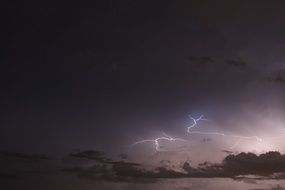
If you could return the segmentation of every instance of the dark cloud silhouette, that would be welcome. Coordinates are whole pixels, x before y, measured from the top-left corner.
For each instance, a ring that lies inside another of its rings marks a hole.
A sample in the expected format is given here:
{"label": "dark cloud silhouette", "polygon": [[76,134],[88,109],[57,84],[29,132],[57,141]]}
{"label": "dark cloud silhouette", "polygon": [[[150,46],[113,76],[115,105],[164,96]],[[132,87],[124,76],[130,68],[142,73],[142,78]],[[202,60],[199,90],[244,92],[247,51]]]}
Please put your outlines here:
{"label": "dark cloud silhouette", "polygon": [[[232,178],[236,180],[241,180],[250,183],[254,183],[258,179],[285,179],[285,156],[278,152],[273,151],[258,155],[243,152],[235,155],[231,153],[225,157],[221,163],[215,164],[208,162],[201,163],[196,167],[191,166],[189,162],[185,162],[179,167],[169,167],[172,161],[166,160],[160,160],[161,167],[146,167],[142,164],[131,162],[124,160],[116,161],[109,158],[106,155],[103,151],[91,150],[86,150],[68,154],[68,157],[71,158],[82,161],[79,165],[78,162],[72,162],[68,163],[64,162],[57,169],[57,171],[61,171],[62,174],[69,173],[76,175],[79,179],[102,180],[118,182],[141,182],[143,183],[154,182],[159,179],[164,178],[194,178],[198,177],[203,178],[210,178],[217,177]],[[19,179],[25,174],[18,171],[15,167],[15,162],[3,162],[2,164],[6,165],[5,170],[0,175],[0,179]],[[5,157],[7,160],[16,158],[25,159],[46,159],[46,156],[1,152],[1,158]],[[26,162],[19,162],[23,164],[16,165],[21,169],[25,168],[26,173],[33,174],[45,173],[46,174],[51,171],[46,170],[42,167],[39,168],[32,164],[24,164]],[[246,175],[257,176],[252,178]],[[251,179],[253,180],[246,181],[246,180]]]}
{"label": "dark cloud silhouette", "polygon": [[[252,153],[242,153],[235,155],[230,152],[226,151],[229,155],[225,157],[221,164],[213,164],[209,162],[205,162],[200,164],[195,168],[191,166],[187,161],[180,168],[185,172],[177,171],[166,166],[171,162],[167,160],[161,160],[162,166],[151,169],[147,169],[141,164],[123,161],[111,161],[111,159],[104,157],[105,153],[98,151],[82,151],[84,152],[77,153],[75,157],[86,158],[94,160],[98,163],[90,167],[84,168],[72,167],[63,169],[63,171],[77,173],[79,177],[91,179],[101,179],[117,181],[122,181],[126,180],[131,181],[131,179],[142,178],[168,178],[191,177],[224,177],[235,178],[238,180],[247,178],[245,177],[235,177],[239,176],[252,174],[258,176],[265,176],[269,178],[277,178],[279,179],[284,177],[284,175],[272,175],[275,173],[280,173],[285,172],[285,156],[277,152],[272,151],[259,155],[259,156]],[[69,155],[74,157],[74,154]]]}
{"label": "dark cloud silhouette", "polygon": [[[89,179],[98,180],[98,179],[112,181],[142,182],[154,182],[154,180],[161,178],[171,178],[186,177],[186,173],[174,171],[174,170],[166,168],[168,166],[162,166],[155,168],[150,169],[146,169],[143,165],[136,163],[124,161],[112,161],[110,158],[106,157],[105,153],[101,151],[90,150],[86,151],[82,151],[77,153],[72,153],[67,156],[79,159],[83,159],[87,161],[94,161],[94,164],[91,166],[78,165],[74,166],[65,167],[60,170],[63,172],[75,173],[79,178],[85,179]],[[169,165],[171,161],[167,160],[162,160],[160,163],[164,165]]]}
{"label": "dark cloud silhouette", "polygon": [[128,154],[122,153],[123,154],[119,154],[119,158],[123,159],[124,160],[128,159]]}
{"label": "dark cloud silhouette", "polygon": [[187,59],[189,62],[194,64],[198,67],[199,67],[203,68],[208,67],[211,65],[216,65],[224,66],[228,65],[232,67],[240,69],[244,69],[244,68],[248,67],[248,64],[244,61],[229,59],[224,60],[216,59],[213,58],[208,56],[202,56],[198,57],[194,56],[189,56]]}
{"label": "dark cloud silhouette", "polygon": [[62,171],[69,172],[74,172],[78,177],[82,179],[97,180],[103,180],[117,182],[128,182],[145,183],[154,182],[157,180],[155,176],[154,177],[152,172],[150,172],[146,171],[143,167],[138,164],[134,163],[122,162],[111,162],[107,164],[97,164],[87,168],[75,168],[65,169]]}
{"label": "dark cloud silhouette", "polygon": [[185,162],[182,168],[188,173],[187,177],[198,177],[196,176],[205,177],[227,177],[234,178],[240,175],[247,175],[252,174],[258,176],[264,176],[270,178],[274,178],[279,179],[284,178],[284,175],[273,175],[276,173],[285,173],[285,155],[279,154],[281,152],[271,151],[266,153],[258,155],[251,153],[245,153],[243,152],[239,154],[235,155],[231,154],[225,157],[221,164],[212,164],[208,162],[201,163],[197,168],[190,167],[189,163]]}
{"label": "dark cloud silhouette", "polygon": [[227,150],[223,150],[221,151],[227,154],[233,154],[235,152]]}
{"label": "dark cloud silhouette", "polygon": [[243,61],[231,60],[226,60],[226,64],[236,67],[241,68],[247,67],[247,63]]}
{"label": "dark cloud silhouette", "polygon": [[29,160],[45,160],[50,159],[44,154],[30,154],[14,152],[6,151],[0,151],[0,159],[6,159],[6,158],[10,159],[15,158],[13,159]]}
{"label": "dark cloud silhouette", "polygon": [[160,160],[159,162],[161,165],[168,166],[172,163],[171,162],[170,160]]}
{"label": "dark cloud silhouette", "polygon": [[116,177],[109,168],[108,169],[106,165],[93,165],[93,166],[86,168],[82,168],[79,170],[75,170],[72,172],[76,172],[76,173],[79,178],[96,180],[100,179],[105,180],[110,180],[115,181],[117,180]]}
{"label": "dark cloud silhouette", "polygon": [[69,156],[79,158],[83,158],[91,160],[95,160],[99,162],[107,162],[111,160],[107,158],[106,159],[105,153],[103,151],[89,150],[85,150],[87,151],[83,151],[75,153],[71,153]]}
{"label": "dark cloud silhouette", "polygon": [[[129,162],[123,161],[114,161],[106,156],[103,151],[91,150],[87,150],[85,151],[81,151],[76,153],[72,153],[67,156],[71,158],[82,159],[89,163],[86,167],[84,164],[78,164],[78,162],[71,162],[76,164],[74,166],[70,166],[62,168],[61,171],[64,172],[75,173],[79,178],[86,179],[98,180],[119,181],[134,181],[141,180],[138,178],[146,178],[146,172],[140,164],[136,163]],[[120,157],[126,158],[126,155],[121,155]],[[92,166],[89,165],[92,164]]]}
{"label": "dark cloud silhouette", "polygon": [[188,59],[190,62],[193,62],[197,64],[203,65],[207,65],[211,63],[214,63],[214,59],[210,57],[206,56],[194,57],[196,56],[189,56]]}
{"label": "dark cloud silhouette", "polygon": [[280,154],[281,153],[277,152],[272,151],[264,154],[262,154],[258,156],[252,153],[241,153],[237,155],[230,155],[226,157],[223,161],[222,166],[224,171],[230,176],[247,174],[268,175],[278,172],[285,172],[285,156]]}
{"label": "dark cloud silhouette", "polygon": [[271,188],[264,188],[250,189],[251,190],[285,190],[285,188],[279,185],[277,185]]}
{"label": "dark cloud silhouette", "polygon": [[272,72],[268,78],[267,79],[268,82],[279,83],[285,83],[285,70],[281,70],[273,72]]}
{"label": "dark cloud silhouette", "polygon": [[285,81],[285,77],[283,76],[276,76],[273,80],[273,82],[282,83],[284,83]]}
{"label": "dark cloud silhouette", "polygon": [[185,162],[182,167],[182,169],[186,171],[188,173],[190,173],[196,169],[192,168],[188,162]]}

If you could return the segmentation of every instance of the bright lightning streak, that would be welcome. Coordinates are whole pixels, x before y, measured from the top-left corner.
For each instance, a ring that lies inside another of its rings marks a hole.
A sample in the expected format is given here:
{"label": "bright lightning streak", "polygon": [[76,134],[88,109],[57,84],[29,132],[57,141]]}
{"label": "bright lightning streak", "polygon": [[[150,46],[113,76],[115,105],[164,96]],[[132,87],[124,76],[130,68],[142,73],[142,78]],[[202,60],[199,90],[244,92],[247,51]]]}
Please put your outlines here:
{"label": "bright lightning streak", "polygon": [[147,139],[135,142],[133,145],[133,146],[144,143],[150,142],[154,143],[156,151],[162,151],[160,147],[161,147],[159,143],[159,141],[163,141],[161,140],[168,141],[176,141],[187,142],[187,140],[180,138],[174,138],[164,133],[163,134],[164,136],[153,139]]}
{"label": "bright lightning streak", "polygon": [[209,121],[208,119],[204,118],[204,116],[202,115],[196,119],[194,118],[190,115],[188,115],[189,117],[193,122],[193,124],[188,127],[187,128],[187,132],[190,134],[194,134],[209,135],[216,135],[225,136],[225,134],[224,133],[214,132],[210,132],[194,131],[189,131],[196,126],[197,126],[199,121]]}
{"label": "bright lightning streak", "polygon": [[227,136],[241,139],[255,139],[257,141],[262,142],[263,140],[263,139],[257,136],[245,136],[231,135],[227,135]]}
{"label": "bright lightning streak", "polygon": [[187,128],[187,132],[190,134],[194,134],[209,135],[213,135],[224,136],[228,137],[237,138],[241,140],[242,139],[246,140],[247,139],[253,139],[259,142],[263,141],[261,140],[263,139],[257,136],[248,136],[232,135],[227,135],[223,133],[217,132],[209,132],[195,131],[191,131],[191,129],[198,125],[198,122],[201,121],[209,121],[208,119],[204,118],[204,116],[202,115],[196,119],[189,115],[188,115],[189,117],[193,122],[194,123]]}
{"label": "bright lightning streak", "polygon": [[190,129],[194,127],[198,124],[199,121],[204,121],[202,120],[207,121],[209,120],[205,119],[203,115],[202,115],[198,118],[196,119],[194,118],[190,115],[188,115],[191,120],[192,118],[193,124],[187,128],[187,132],[190,133]]}
{"label": "bright lightning streak", "polygon": [[[202,121],[210,121],[207,119],[202,115],[200,117],[196,118],[192,117],[193,116],[188,115],[190,119],[191,119],[193,123],[188,127],[187,128],[187,133],[191,134],[210,135],[222,136],[224,137],[237,138],[238,140],[235,144],[230,147],[232,149],[239,145],[239,143],[243,140],[250,140],[252,139],[262,143],[263,139],[257,136],[248,136],[232,135],[228,135],[224,133],[218,132],[210,132],[196,131],[192,131],[193,128],[197,127],[199,122]],[[132,146],[139,145],[137,144],[149,143],[149,142],[154,144],[156,151],[162,151],[160,143],[160,141],[168,141],[172,142],[177,141],[186,142],[190,142],[186,140],[181,138],[174,138],[168,135],[163,132],[163,135],[164,136],[153,139],[146,139],[139,141],[135,142]]]}

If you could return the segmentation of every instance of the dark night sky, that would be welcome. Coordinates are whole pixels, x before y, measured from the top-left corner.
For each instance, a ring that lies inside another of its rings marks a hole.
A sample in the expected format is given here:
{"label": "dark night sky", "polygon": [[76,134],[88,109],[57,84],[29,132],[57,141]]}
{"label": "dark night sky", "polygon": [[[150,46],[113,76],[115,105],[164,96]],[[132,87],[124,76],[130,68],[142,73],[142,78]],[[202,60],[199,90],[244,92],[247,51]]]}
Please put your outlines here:
{"label": "dark night sky", "polygon": [[[284,72],[285,28],[285,1],[241,1],[151,1],[129,0],[115,1],[103,0],[86,3],[79,1],[60,2],[56,1],[38,1],[8,2],[4,8],[3,15],[2,34],[4,49],[1,50],[1,96],[0,149],[20,150],[42,152],[59,152],[79,148],[95,148],[120,151],[140,137],[154,137],[161,130],[177,135],[182,135],[188,121],[187,114],[205,114],[216,122],[211,129],[224,130],[230,133],[256,135],[275,135],[282,125],[284,112],[285,78]],[[281,150],[283,146],[275,145]]]}

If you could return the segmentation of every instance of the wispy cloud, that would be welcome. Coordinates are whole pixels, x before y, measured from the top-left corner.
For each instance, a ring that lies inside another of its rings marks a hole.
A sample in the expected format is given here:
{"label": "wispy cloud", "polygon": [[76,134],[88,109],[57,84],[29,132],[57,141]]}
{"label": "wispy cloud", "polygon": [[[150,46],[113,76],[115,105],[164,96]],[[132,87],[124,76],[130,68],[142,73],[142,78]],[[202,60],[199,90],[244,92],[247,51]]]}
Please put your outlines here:
{"label": "wispy cloud", "polygon": [[272,72],[268,78],[267,76],[267,80],[268,82],[277,83],[285,83],[285,70],[280,70],[278,71]]}
{"label": "wispy cloud", "polygon": [[205,67],[212,65],[217,65],[226,66],[226,65],[230,66],[234,68],[242,69],[248,67],[248,63],[244,61],[240,60],[228,59],[225,60],[221,59],[216,59],[212,57],[208,56],[190,56],[186,59],[191,63],[195,64],[196,66]]}

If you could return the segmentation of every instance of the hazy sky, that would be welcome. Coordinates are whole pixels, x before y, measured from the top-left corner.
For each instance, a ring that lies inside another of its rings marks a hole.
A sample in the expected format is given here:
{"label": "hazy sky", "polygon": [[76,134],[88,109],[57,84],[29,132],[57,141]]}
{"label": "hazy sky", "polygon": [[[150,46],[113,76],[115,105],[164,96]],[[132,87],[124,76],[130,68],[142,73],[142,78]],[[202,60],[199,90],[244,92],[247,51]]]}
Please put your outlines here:
{"label": "hazy sky", "polygon": [[[1,95],[0,148],[6,150],[57,153],[64,153],[76,148],[85,149],[100,149],[113,154],[126,153],[144,160],[156,160],[153,142],[130,146],[136,141],[161,137],[164,132],[172,137],[183,138],[188,142],[162,142],[161,148],[166,156],[176,160],[182,159],[217,160],[225,155],[221,150],[259,152],[270,150],[284,150],[285,145],[282,141],[282,136],[285,132],[284,119],[285,75],[284,52],[285,48],[284,1],[153,1],[124,0],[120,1],[94,1],[90,3],[77,2],[37,1],[7,4],[3,28],[4,32],[3,41],[5,46],[1,54],[2,67],[1,72]],[[219,132],[230,136],[187,134],[187,127],[193,124],[188,114],[198,118],[202,113],[210,121],[201,121],[196,129],[205,132]],[[240,138],[256,136],[263,139],[261,143],[254,138]]]}

